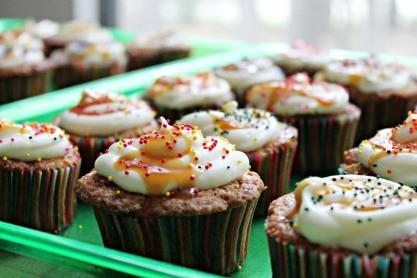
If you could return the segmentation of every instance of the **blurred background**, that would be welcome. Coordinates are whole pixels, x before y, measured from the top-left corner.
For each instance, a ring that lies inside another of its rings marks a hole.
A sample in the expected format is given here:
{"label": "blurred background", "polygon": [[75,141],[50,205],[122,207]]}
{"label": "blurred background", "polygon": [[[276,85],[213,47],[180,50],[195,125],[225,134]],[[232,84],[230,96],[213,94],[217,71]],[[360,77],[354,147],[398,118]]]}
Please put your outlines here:
{"label": "blurred background", "polygon": [[417,1],[411,0],[29,0],[0,0],[0,17],[33,17],[38,19],[47,18],[58,20],[76,19],[101,23],[107,26],[114,26],[139,33],[161,30],[174,30],[183,35],[205,37],[212,37],[253,42],[291,42],[298,38],[302,38],[309,43],[326,48],[342,48],[375,52],[385,52],[394,54],[417,55]]}

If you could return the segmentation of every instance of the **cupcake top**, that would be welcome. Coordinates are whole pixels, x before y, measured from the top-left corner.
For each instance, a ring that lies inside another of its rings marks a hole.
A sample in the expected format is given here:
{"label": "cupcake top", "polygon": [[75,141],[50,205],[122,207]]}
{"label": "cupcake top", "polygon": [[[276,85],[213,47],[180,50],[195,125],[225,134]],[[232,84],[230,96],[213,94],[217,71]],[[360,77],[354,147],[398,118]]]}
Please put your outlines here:
{"label": "cupcake top", "polygon": [[317,114],[330,114],[342,112],[349,103],[349,96],[346,90],[341,86],[324,82],[312,81],[307,74],[295,74],[284,81],[267,83],[256,85],[247,92],[246,99],[246,103],[250,106],[270,111],[279,115],[294,115]]}
{"label": "cupcake top", "polygon": [[43,41],[26,32],[16,31],[10,31],[8,32],[0,33],[0,69],[5,69],[17,67],[22,66],[32,65],[36,65],[44,61],[45,57],[43,51]]}
{"label": "cupcake top", "polygon": [[59,25],[57,22],[46,19],[38,21],[32,20],[30,20],[24,25],[23,29],[36,37],[43,39],[49,38],[55,35],[59,32]]}
{"label": "cupcake top", "polygon": [[216,75],[226,80],[230,83],[233,88],[239,91],[245,90],[252,85],[264,82],[280,80],[284,80],[285,76],[280,68],[274,65],[271,60],[267,59],[263,59],[245,59],[237,63],[229,65],[219,68],[215,71]]}
{"label": "cupcake top", "polygon": [[40,161],[44,159],[65,157],[68,153],[73,153],[74,149],[64,132],[64,131],[55,126],[48,124],[31,123],[19,124],[5,120],[0,120],[0,156],[4,160],[10,159],[20,161]]}
{"label": "cupcake top", "polygon": [[156,105],[172,109],[182,109],[191,107],[217,104],[220,105],[234,98],[229,85],[225,80],[217,77],[211,72],[205,72],[194,76],[184,77],[177,77],[167,76],[157,79],[149,89],[149,96]]}
{"label": "cupcake top", "polygon": [[70,21],[62,25],[58,33],[50,38],[53,41],[65,42],[76,41],[87,43],[104,43],[111,42],[113,39],[111,32],[107,30],[102,28],[96,24],[76,21]]}
{"label": "cupcake top", "polygon": [[138,36],[132,41],[128,44],[127,49],[130,50],[138,50],[147,49],[156,50],[165,49],[190,48],[190,46],[180,37],[174,33],[170,32],[163,32],[161,33],[153,33],[146,35]]}
{"label": "cupcake top", "polygon": [[73,42],[68,45],[64,50],[58,50],[52,53],[52,59],[60,63],[69,63],[76,66],[85,66],[89,67],[98,66],[109,65],[117,63],[121,64],[125,64],[127,60],[125,53],[125,49],[123,45],[117,42],[113,41],[113,42],[102,43],[96,44],[89,43]]}
{"label": "cupcake top", "polygon": [[417,218],[416,214],[417,204],[417,194],[412,188],[387,180],[368,176],[354,175],[344,175],[340,176],[332,176],[324,178],[312,177],[305,179],[298,184],[295,193],[295,204],[288,216],[292,221],[292,226],[295,231],[305,237],[310,242],[332,248],[344,248],[364,254],[372,254],[379,251],[392,243],[416,232],[417,228]]}
{"label": "cupcake top", "polygon": [[364,93],[378,93],[386,91],[401,89],[408,86],[413,80],[413,75],[412,71],[402,65],[393,63],[383,63],[375,59],[371,59],[370,59],[335,61],[327,65],[323,72],[324,77],[327,81],[356,87],[359,90]]}
{"label": "cupcake top", "polygon": [[243,153],[235,150],[234,146],[225,139],[220,137],[204,137],[201,131],[185,124],[181,125],[170,125],[162,118],[162,125],[160,130],[134,139],[124,139],[112,145],[106,153],[98,157],[95,163],[95,169],[97,173],[107,178],[126,191],[149,195],[169,195],[178,190],[185,190],[191,193],[222,186],[242,177],[249,170],[249,161],[247,156]]}
{"label": "cupcake top", "polygon": [[393,128],[382,129],[371,139],[362,141],[358,149],[358,159],[361,164],[369,169],[376,174],[382,177],[412,186],[417,186],[417,173],[415,170],[417,166],[417,112],[410,113],[406,120],[401,124]]}
{"label": "cupcake top", "polygon": [[291,69],[296,70],[310,69],[315,70],[319,70],[325,67],[330,61],[330,57],[328,51],[307,44],[301,40],[297,40],[292,44],[290,49],[286,52],[281,54],[274,58],[273,57],[274,62],[280,66],[284,66]]}
{"label": "cupcake top", "polygon": [[155,113],[145,101],[130,99],[122,95],[85,90],[78,105],[64,112],[59,118],[58,125],[67,131],[73,134],[88,136],[105,136],[114,135],[124,131],[147,126],[154,120]]}
{"label": "cupcake top", "polygon": [[[271,142],[275,141],[280,133],[285,131],[288,126],[286,124],[278,122],[276,118],[266,111],[252,108],[241,109],[237,109],[237,102],[230,102],[223,106],[222,111],[202,111],[189,114],[183,117],[180,122],[196,126],[201,129],[204,135],[209,135],[224,136],[233,144],[235,144],[237,149],[242,151],[249,152],[261,148]],[[288,136],[292,136],[290,133]]]}

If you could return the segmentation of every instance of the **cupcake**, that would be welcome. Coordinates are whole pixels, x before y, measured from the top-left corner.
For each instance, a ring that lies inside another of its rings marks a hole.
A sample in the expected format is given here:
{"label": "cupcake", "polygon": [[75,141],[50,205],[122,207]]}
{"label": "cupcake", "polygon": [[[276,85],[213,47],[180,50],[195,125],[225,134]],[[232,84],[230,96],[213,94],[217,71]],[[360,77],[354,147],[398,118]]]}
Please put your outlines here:
{"label": "cupcake", "polygon": [[71,224],[76,212],[76,200],[75,187],[81,161],[78,152],[71,144],[62,130],[52,125],[35,123],[18,124],[4,120],[0,120],[0,166],[0,220],[24,226],[49,232],[57,233]]}
{"label": "cupcake", "polygon": [[307,45],[304,41],[298,40],[291,45],[291,47],[287,51],[276,56],[272,58],[275,64],[279,66],[285,73],[287,75],[291,75],[302,72],[306,73],[312,78],[316,73],[325,68],[330,61],[330,56],[328,51],[309,45]]}
{"label": "cupcake", "polygon": [[52,63],[46,59],[43,52],[43,41],[26,32],[16,31],[7,31],[0,34],[0,104],[9,102],[41,94],[49,90],[50,81],[52,72]]}
{"label": "cupcake", "polygon": [[95,170],[80,179],[77,185],[77,194],[84,201],[93,205],[96,217],[105,246],[131,253],[223,275],[229,274],[239,268],[244,262],[246,257],[251,224],[257,200],[264,189],[263,182],[256,173],[249,171],[249,158],[242,152],[238,151],[225,139],[217,137],[203,137],[202,132],[188,125],[170,125],[163,119],[161,130],[133,139],[124,139],[112,145],[107,152],[99,157],[95,163]]}
{"label": "cupcake", "polygon": [[117,42],[113,41],[113,42],[94,44],[77,42],[70,43],[64,50],[58,50],[52,53],[52,59],[57,65],[55,73],[55,82],[57,87],[61,88],[86,82],[122,73],[126,70],[126,63],[127,63],[124,46]]}
{"label": "cupcake", "polygon": [[133,138],[156,129],[158,125],[155,119],[155,113],[145,101],[139,99],[135,100],[122,95],[85,90],[81,99],[78,105],[64,112],[54,120],[54,123],[67,132],[72,143],[77,146],[83,160],[81,171],[82,174],[86,173],[93,169],[96,158],[112,144],[122,138]]}
{"label": "cupcake", "polygon": [[339,85],[322,82],[312,82],[307,74],[296,74],[284,81],[260,84],[252,87],[246,95],[246,103],[250,106],[270,111],[276,115],[280,120],[290,124],[298,129],[299,137],[298,149],[295,160],[294,171],[302,175],[335,172],[342,160],[344,150],[353,147],[356,130],[360,115],[360,110],[355,106],[349,103],[349,97],[347,91]]}
{"label": "cupcake", "polygon": [[265,82],[274,81],[279,81],[285,79],[285,76],[280,68],[274,65],[271,60],[258,58],[252,60],[246,59],[242,60],[242,61],[219,68],[215,72],[217,76],[226,80],[230,85],[235,94],[239,104],[244,105],[245,92],[253,85]]}
{"label": "cupcake", "polygon": [[351,101],[362,109],[362,114],[361,123],[358,130],[357,141],[372,136],[377,130],[395,125],[400,122],[406,116],[408,111],[413,110],[417,102],[417,86],[411,70],[401,65],[392,63],[382,63],[374,59],[363,59],[361,60],[350,60],[334,62],[329,64],[322,73],[322,77],[327,81],[343,85],[349,92]]}
{"label": "cupcake", "polygon": [[171,120],[177,120],[182,116],[196,110],[203,109],[218,108],[227,102],[234,99],[234,96],[227,81],[217,77],[211,72],[205,72],[194,76],[182,77],[165,76],[157,79],[149,89],[147,97],[158,112],[158,114],[163,116]]}
{"label": "cupcake", "polygon": [[359,175],[343,175],[323,178],[313,177],[308,178],[299,183],[295,192],[281,197],[271,203],[265,226],[269,244],[273,277],[417,277],[417,269],[414,264],[417,251],[417,218],[415,214],[417,207],[417,194],[412,188],[384,179]]}
{"label": "cupcake", "polygon": [[86,43],[98,43],[96,44],[112,42],[113,38],[111,32],[103,28],[96,24],[76,21],[70,21],[61,25],[58,32],[52,36],[45,38],[46,48],[47,55],[50,55],[54,50],[61,49],[65,48],[69,43],[76,41]]}
{"label": "cupcake", "polygon": [[131,70],[139,69],[145,67],[159,64],[183,58],[189,57],[192,49],[185,41],[173,33],[167,32],[163,33],[156,33],[137,37],[127,45],[128,65],[128,69]]}
{"label": "cupcake", "polygon": [[362,141],[358,148],[352,149],[346,152],[344,162],[341,166],[341,170],[346,173],[353,174],[365,174],[380,177],[412,186],[417,187],[417,175],[415,172],[417,165],[417,112],[410,113],[406,120],[401,124],[393,128],[388,128],[378,131],[375,136],[368,140]]}
{"label": "cupcake", "polygon": [[197,112],[189,114],[183,117],[179,122],[197,126],[207,136],[223,136],[236,146],[237,150],[244,152],[249,158],[251,169],[259,174],[267,189],[262,193],[254,215],[266,215],[268,207],[272,200],[289,192],[291,172],[297,144],[297,129],[285,123],[278,122],[276,118],[266,111],[252,108],[237,109],[237,102],[231,102],[223,106],[222,111],[213,110]]}

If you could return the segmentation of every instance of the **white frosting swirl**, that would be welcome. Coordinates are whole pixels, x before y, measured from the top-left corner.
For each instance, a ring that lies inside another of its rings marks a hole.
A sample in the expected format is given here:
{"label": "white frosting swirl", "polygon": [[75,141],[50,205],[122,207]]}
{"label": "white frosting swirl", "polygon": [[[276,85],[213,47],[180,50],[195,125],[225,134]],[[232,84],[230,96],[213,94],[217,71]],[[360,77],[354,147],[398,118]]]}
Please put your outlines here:
{"label": "white frosting swirl", "polygon": [[62,25],[61,29],[55,36],[51,37],[52,42],[53,41],[68,42],[73,41],[77,41],[85,43],[107,43],[112,41],[113,37],[110,31],[106,30],[95,24],[83,22],[75,21],[71,21]]}
{"label": "white frosting swirl", "polygon": [[77,42],[72,42],[64,50],[60,50],[53,52],[52,58],[59,63],[69,63],[73,65],[92,67],[98,65],[98,66],[109,65],[117,63],[118,64],[125,65],[127,61],[125,50],[123,45],[117,42],[113,42],[96,44],[89,44]]}
{"label": "white frosting swirl", "polygon": [[346,175],[344,176],[334,176],[323,178],[313,177],[305,179],[298,184],[296,190],[297,212],[294,218],[293,226],[296,231],[306,237],[310,242],[333,248],[344,248],[364,254],[374,254],[392,243],[416,232],[417,228],[417,195],[412,188],[390,181],[373,177],[354,175]]}
{"label": "white frosting swirl", "polygon": [[55,35],[59,32],[59,25],[57,22],[45,19],[37,22],[33,20],[28,21],[23,28],[28,32],[39,38],[45,39],[51,37]]}
{"label": "white frosting swirl", "polygon": [[15,31],[3,32],[5,33],[0,34],[0,69],[5,68],[9,68],[27,65],[35,65],[45,60],[45,57],[43,51],[43,41],[26,32]]}
{"label": "white frosting swirl", "polygon": [[62,130],[52,125],[34,123],[18,124],[8,121],[0,120],[0,156],[3,159],[13,159],[21,161],[40,161],[43,159],[64,157],[67,154],[74,151],[73,147]]}
{"label": "white frosting swirl", "polygon": [[163,33],[153,33],[146,35],[138,36],[132,41],[128,44],[127,49],[135,50],[142,49],[150,49],[154,50],[174,48],[191,48],[182,38],[171,32],[165,32]]}
{"label": "white frosting swirl", "polygon": [[202,111],[189,114],[183,117],[180,122],[196,126],[201,129],[204,135],[224,136],[233,144],[235,144],[237,149],[243,151],[248,152],[256,150],[275,140],[281,132],[285,129],[286,125],[278,122],[276,118],[266,111],[251,108],[243,109],[236,109],[237,102],[231,102],[223,106],[223,111]]}
{"label": "white frosting swirl", "polygon": [[193,76],[187,77],[163,77],[158,79],[149,89],[149,94],[156,105],[163,107],[174,109],[183,109],[198,106],[217,105],[221,105],[235,98],[227,81],[216,77],[211,71]]}
{"label": "white frosting swirl", "polygon": [[285,76],[281,69],[273,64],[271,60],[265,59],[255,59],[253,60],[243,60],[235,64],[230,65],[216,69],[215,74],[220,77],[224,79],[229,82],[233,89],[239,91],[243,91],[247,89],[251,86],[255,84],[271,81],[276,81],[283,80]]}
{"label": "white frosting swirl", "polygon": [[411,186],[417,186],[417,174],[416,170],[417,164],[417,112],[413,112],[404,123],[394,128],[389,128],[378,131],[376,135],[371,139],[362,141],[358,149],[358,160],[362,165],[371,170],[376,174],[384,178],[395,181],[404,183]]}
{"label": "white frosting swirl", "polygon": [[243,176],[249,170],[249,161],[247,156],[243,153],[235,150],[233,145],[226,140],[216,137],[203,137],[200,130],[194,129],[188,125],[170,125],[162,118],[162,126],[160,131],[142,136],[136,139],[124,139],[112,145],[106,153],[98,157],[95,163],[95,170],[101,175],[107,177],[126,191],[149,195],[163,195],[177,189],[191,189],[204,190],[225,185]]}
{"label": "white frosting swirl", "polygon": [[409,85],[412,80],[412,72],[404,66],[397,64],[382,63],[376,60],[370,59],[365,59],[361,60],[354,60],[336,61],[329,64],[323,71],[324,77],[327,81],[333,82],[345,85],[349,85],[357,87],[362,93],[377,93],[404,88]]}
{"label": "white frosting swirl", "polygon": [[346,90],[339,85],[322,82],[312,82],[307,74],[297,74],[292,76],[284,81],[280,82],[267,83],[256,85],[247,92],[246,101],[248,105],[254,107],[270,111],[279,115],[293,115],[316,114],[330,114],[344,111],[349,102],[349,96]]}
{"label": "white frosting swirl", "polygon": [[58,125],[68,132],[75,134],[89,136],[104,136],[117,134],[124,131],[147,126],[154,120],[155,113],[145,101],[130,99],[123,95],[101,93],[85,90],[79,104],[71,109],[65,112],[60,116]]}
{"label": "white frosting swirl", "polygon": [[327,51],[319,48],[308,45],[302,41],[296,41],[286,53],[283,53],[272,59],[276,64],[280,66],[284,66],[294,71],[298,71],[304,69],[319,70],[325,67],[330,61],[330,57]]}

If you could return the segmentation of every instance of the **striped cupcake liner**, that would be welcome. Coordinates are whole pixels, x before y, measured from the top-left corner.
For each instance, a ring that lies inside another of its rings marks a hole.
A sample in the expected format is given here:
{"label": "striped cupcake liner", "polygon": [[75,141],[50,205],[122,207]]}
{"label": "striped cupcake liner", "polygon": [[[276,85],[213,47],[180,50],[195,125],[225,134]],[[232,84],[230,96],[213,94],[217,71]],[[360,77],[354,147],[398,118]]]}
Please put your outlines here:
{"label": "striped cupcake liner", "polygon": [[184,58],[189,57],[191,53],[191,49],[173,49],[171,50],[161,50],[153,51],[155,50],[145,51],[128,51],[128,71],[139,69],[146,67],[155,65]]}
{"label": "striped cupcake liner", "polygon": [[334,115],[323,116],[319,115],[315,116],[297,116],[293,117],[289,116],[283,117],[279,116],[279,119],[290,124],[298,129],[298,149],[295,159],[294,172],[301,175],[316,174],[327,174],[336,172],[343,159],[344,151],[353,148],[356,131],[360,116],[360,111],[357,107],[350,105],[345,113]]}
{"label": "striped cupcake liner", "polygon": [[394,95],[391,95],[386,97],[379,95],[372,95],[355,92],[351,92],[350,96],[352,103],[356,104],[362,111],[362,114],[357,134],[355,143],[360,143],[360,141],[374,136],[378,130],[389,127],[393,127],[403,122],[409,111],[414,111],[417,101],[417,93],[410,97]]}
{"label": "striped cupcake liner", "polygon": [[299,246],[292,243],[282,242],[274,238],[268,238],[268,240],[273,277],[285,278],[310,277],[343,277],[347,278],[352,277],[376,277],[380,278],[399,277],[417,277],[417,253],[394,254],[369,256],[367,255],[358,255],[351,253],[343,254],[339,252],[333,252],[317,249],[310,249]]}
{"label": "striped cupcake liner", "polygon": [[212,214],[191,216],[135,217],[105,212],[95,207],[95,214],[105,246],[131,253],[218,274],[223,275],[229,274],[242,266],[246,258],[251,224],[256,204],[256,200],[237,207],[230,208],[226,211]]}
{"label": "striped cupcake liner", "polygon": [[22,75],[14,74],[9,76],[3,75],[0,78],[0,104],[6,103],[30,97],[42,94],[49,90],[52,76],[52,72],[50,69],[34,71],[30,74],[20,74]]}
{"label": "striped cupcake liner", "polygon": [[119,74],[125,72],[125,65],[119,64],[114,64],[112,65],[96,67],[88,67],[83,68],[79,67],[75,67],[68,65],[60,66],[56,68],[54,77],[54,82],[57,88],[61,88],[70,86],[102,78],[110,76]]}
{"label": "striped cupcake liner", "polygon": [[261,195],[258,202],[255,212],[255,216],[263,216],[267,214],[268,208],[271,202],[281,196],[290,192],[290,184],[291,172],[295,156],[297,144],[283,144],[273,150],[269,151],[264,150],[247,153],[250,161],[251,170],[258,173],[267,188]]}
{"label": "striped cupcake liner", "polygon": [[0,220],[11,223],[36,229],[53,233],[58,233],[71,224],[76,213],[77,201],[75,190],[75,185],[79,175],[79,171],[81,160],[77,160],[79,161],[72,166],[42,170],[38,169],[24,170],[14,170],[0,169]]}
{"label": "striped cupcake liner", "polygon": [[106,137],[95,137],[79,136],[71,134],[69,138],[72,143],[78,147],[78,150],[82,159],[81,172],[81,176],[91,171],[94,167],[95,161],[99,155],[108,149],[111,145],[120,139],[112,136]]}

